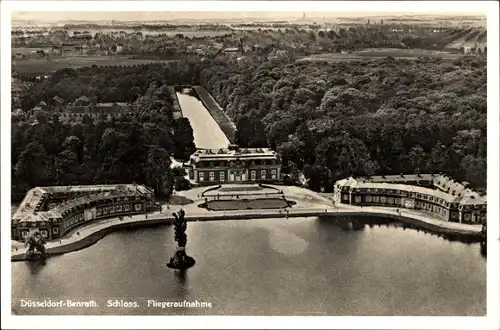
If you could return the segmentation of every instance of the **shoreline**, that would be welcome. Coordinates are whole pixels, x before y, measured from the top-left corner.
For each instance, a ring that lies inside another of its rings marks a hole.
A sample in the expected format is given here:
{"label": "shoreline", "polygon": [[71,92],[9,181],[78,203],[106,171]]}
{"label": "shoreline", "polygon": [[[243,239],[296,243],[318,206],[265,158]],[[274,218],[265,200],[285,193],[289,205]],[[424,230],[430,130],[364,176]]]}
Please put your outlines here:
{"label": "shoreline", "polygon": [[[208,221],[220,221],[262,219],[292,218],[301,217],[306,218],[310,217],[335,218],[349,222],[351,217],[372,217],[387,218],[408,224],[412,227],[418,228],[446,236],[451,239],[466,239],[472,242],[481,242],[481,228],[473,225],[467,225],[463,228],[453,228],[455,223],[441,222],[428,218],[424,214],[404,213],[406,212],[397,213],[393,210],[381,209],[362,209],[350,207],[341,209],[290,209],[289,213],[267,210],[214,211],[214,213],[186,214],[187,222]],[[149,214],[147,219],[144,214],[137,215],[133,218],[126,218],[122,220],[115,218],[109,218],[96,223],[89,224],[76,229],[77,232],[88,232],[78,237],[63,238],[58,245],[56,241],[49,241],[46,245],[46,253],[48,257],[55,256],[80,250],[96,243],[110,233],[120,230],[141,227],[152,227],[164,225],[172,225],[173,217],[158,212],[154,214]],[[11,261],[26,261],[24,245],[19,251],[11,251]],[[68,241],[62,245],[62,240]]]}

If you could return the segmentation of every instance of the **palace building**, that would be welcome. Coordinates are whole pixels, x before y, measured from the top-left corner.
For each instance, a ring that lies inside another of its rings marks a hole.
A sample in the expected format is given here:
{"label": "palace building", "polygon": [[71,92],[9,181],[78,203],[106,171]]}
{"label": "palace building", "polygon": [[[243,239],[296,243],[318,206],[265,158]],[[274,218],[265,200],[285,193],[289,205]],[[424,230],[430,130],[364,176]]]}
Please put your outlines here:
{"label": "palace building", "polygon": [[50,240],[61,237],[70,230],[78,226],[93,220],[119,216],[145,213],[159,209],[154,200],[154,192],[143,186],[129,184],[131,185],[106,185],[84,186],[65,186],[37,187],[29,190],[19,207],[13,216],[11,221],[12,239],[23,241],[33,231],[39,231],[44,239]]}
{"label": "palace building", "polygon": [[487,202],[486,196],[482,196],[463,185],[444,175],[432,174],[418,174],[416,175],[398,175],[355,178],[351,177],[336,182],[334,189],[334,198],[337,202],[362,206],[376,206],[414,209],[429,212],[443,220],[464,223],[482,223],[486,222]]}
{"label": "palace building", "polygon": [[263,148],[239,148],[236,146],[231,146],[226,149],[201,149],[195,152],[190,158],[188,169],[189,173],[189,178],[196,183],[203,184],[214,184],[228,182],[275,182],[281,180],[281,163],[278,155],[274,150]]}

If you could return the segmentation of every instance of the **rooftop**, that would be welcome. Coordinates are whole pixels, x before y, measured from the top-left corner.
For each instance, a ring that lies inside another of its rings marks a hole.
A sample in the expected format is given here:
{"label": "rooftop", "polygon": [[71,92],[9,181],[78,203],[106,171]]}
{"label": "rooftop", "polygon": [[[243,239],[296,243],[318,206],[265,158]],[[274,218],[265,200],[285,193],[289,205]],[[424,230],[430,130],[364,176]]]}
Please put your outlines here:
{"label": "rooftop", "polygon": [[199,160],[210,160],[246,158],[253,158],[260,159],[265,158],[274,159],[278,157],[277,153],[273,150],[268,148],[243,148],[232,150],[226,148],[222,149],[199,149],[190,157]]}
{"label": "rooftop", "polygon": [[358,179],[367,181],[372,182],[393,182],[426,181],[433,181],[436,175],[434,174],[401,174],[399,175],[387,175],[377,176],[363,177],[359,177]]}
{"label": "rooftop", "polygon": [[451,203],[460,201],[460,197],[456,196],[437,190],[418,186],[402,184],[380,183],[365,182],[361,182],[357,181],[356,184],[351,184],[350,187],[355,188],[385,189],[390,189],[410,192],[414,192],[420,194],[429,195],[437,197],[443,199],[447,202]]}
{"label": "rooftop", "polygon": [[73,113],[88,113],[90,112],[95,113],[102,112],[100,113],[129,112],[135,112],[139,109],[136,104],[131,104],[122,102],[116,103],[101,103],[93,104],[95,103],[83,104],[78,104],[75,100],[75,104],[67,106],[66,111]]}
{"label": "rooftop", "polygon": [[457,196],[462,197],[473,195],[477,199],[482,196],[466,187],[468,182],[460,183],[454,180],[454,179],[442,174],[401,174],[399,175],[376,176],[364,177],[359,177],[355,179],[365,182],[380,183],[416,183],[424,181],[431,182],[435,188],[437,188],[446,193]]}
{"label": "rooftop", "polygon": [[[453,180],[453,179],[441,174],[411,174],[409,175],[393,175],[383,176],[363,177],[355,178],[351,177],[337,181],[336,185],[343,187],[378,189],[389,189],[400,190],[435,196],[451,203],[470,204],[485,204],[487,200],[486,196],[482,196],[476,192],[468,188],[464,185]],[[404,183],[408,183],[422,181],[429,181],[430,179],[433,184],[433,186],[440,189],[434,189]]]}
{"label": "rooftop", "polygon": [[[18,208],[12,218],[14,220],[21,220],[25,221],[31,219],[30,221],[44,221],[44,219],[52,218],[60,216],[66,210],[76,205],[88,202],[96,198],[99,199],[109,196],[115,196],[141,194],[152,194],[153,192],[144,186],[131,184],[123,184],[121,185],[92,185],[70,186],[61,186],[37,187],[29,190]],[[49,198],[53,194],[59,194],[76,193],[87,193],[87,196],[82,196],[68,200],[60,204],[56,207],[48,211],[39,212],[42,205],[41,202],[45,199]]]}

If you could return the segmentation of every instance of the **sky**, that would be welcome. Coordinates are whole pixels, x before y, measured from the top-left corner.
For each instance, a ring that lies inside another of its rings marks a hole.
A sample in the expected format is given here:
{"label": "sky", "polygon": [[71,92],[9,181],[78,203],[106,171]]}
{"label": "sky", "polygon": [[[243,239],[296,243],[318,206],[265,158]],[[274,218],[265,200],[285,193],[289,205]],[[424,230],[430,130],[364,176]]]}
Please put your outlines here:
{"label": "sky", "polygon": [[[27,20],[51,22],[74,20],[89,21],[109,21],[113,20],[122,21],[149,21],[162,20],[191,19],[195,20],[199,19],[256,18],[278,20],[288,18],[295,18],[299,19],[302,15],[302,12],[209,12],[180,12],[175,12],[13,12],[11,16],[13,20]],[[314,18],[351,17],[384,16],[390,16],[411,15],[411,13],[395,12],[305,12],[307,18]],[[465,14],[455,14],[449,12],[445,13],[431,13],[435,15],[453,16],[452,15],[462,16]],[[422,12],[415,15],[422,16]]]}

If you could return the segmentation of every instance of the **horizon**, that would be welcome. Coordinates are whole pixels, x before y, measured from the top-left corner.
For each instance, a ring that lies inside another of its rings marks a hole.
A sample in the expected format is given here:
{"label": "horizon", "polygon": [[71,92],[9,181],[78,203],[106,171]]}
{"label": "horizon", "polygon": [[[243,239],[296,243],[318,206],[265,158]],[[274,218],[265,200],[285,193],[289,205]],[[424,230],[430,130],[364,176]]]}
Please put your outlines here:
{"label": "horizon", "polygon": [[12,12],[11,21],[36,21],[50,23],[55,23],[63,21],[84,21],[89,22],[112,21],[128,22],[141,21],[196,20],[223,20],[246,19],[280,20],[293,18],[300,19],[304,13],[306,19],[320,19],[378,17],[399,17],[403,16],[410,17],[483,17],[483,14],[458,12],[454,13],[446,12],[442,13],[438,12],[421,13],[409,12],[375,12],[371,11],[363,12],[315,12],[293,11],[230,11],[226,12],[216,11],[164,11],[160,12],[156,11],[127,12],[93,11],[63,11],[45,12],[23,11],[21,12]]}

